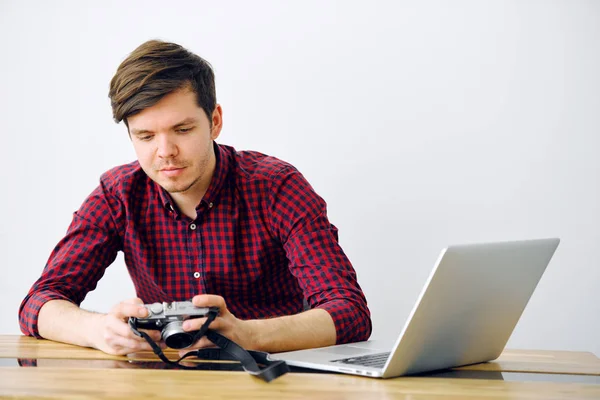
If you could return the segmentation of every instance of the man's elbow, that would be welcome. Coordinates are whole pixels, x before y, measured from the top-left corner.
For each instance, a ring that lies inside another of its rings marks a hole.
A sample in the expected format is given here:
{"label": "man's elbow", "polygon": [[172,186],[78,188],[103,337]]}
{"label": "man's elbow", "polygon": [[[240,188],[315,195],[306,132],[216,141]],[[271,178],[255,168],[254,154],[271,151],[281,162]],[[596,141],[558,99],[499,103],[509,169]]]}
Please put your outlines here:
{"label": "man's elbow", "polygon": [[368,309],[358,309],[356,315],[356,323],[354,329],[352,330],[353,334],[350,338],[349,342],[357,342],[364,341],[368,340],[371,335],[372,331],[372,323],[370,313]]}
{"label": "man's elbow", "polygon": [[344,312],[342,313],[332,315],[336,326],[337,335],[336,344],[340,344],[364,341],[370,337],[372,330],[372,323],[369,310],[366,306],[358,306],[352,303],[347,303]]}
{"label": "man's elbow", "polygon": [[36,330],[37,312],[27,305],[27,299],[25,299],[19,308],[18,314],[19,326],[22,333],[27,336],[40,337]]}

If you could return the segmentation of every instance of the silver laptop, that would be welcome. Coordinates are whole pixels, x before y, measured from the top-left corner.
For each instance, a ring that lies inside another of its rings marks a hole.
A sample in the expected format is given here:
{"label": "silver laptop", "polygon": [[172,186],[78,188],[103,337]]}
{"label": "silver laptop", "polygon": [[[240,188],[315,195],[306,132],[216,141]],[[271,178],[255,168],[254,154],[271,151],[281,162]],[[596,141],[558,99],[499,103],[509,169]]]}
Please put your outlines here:
{"label": "silver laptop", "polygon": [[285,360],[289,365],[373,377],[388,378],[484,362],[495,359],[500,355],[560,241],[556,238],[520,241],[450,246],[442,251],[399,337],[392,346],[383,346],[375,341],[367,341],[321,348],[272,354],[270,358]]}

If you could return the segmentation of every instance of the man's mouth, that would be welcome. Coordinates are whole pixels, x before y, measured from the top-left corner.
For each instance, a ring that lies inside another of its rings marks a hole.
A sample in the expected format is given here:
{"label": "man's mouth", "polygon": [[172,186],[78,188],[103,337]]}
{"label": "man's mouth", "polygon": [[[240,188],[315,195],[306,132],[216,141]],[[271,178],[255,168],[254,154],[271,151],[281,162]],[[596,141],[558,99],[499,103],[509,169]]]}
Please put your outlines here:
{"label": "man's mouth", "polygon": [[185,167],[164,167],[166,168],[162,168],[158,171],[169,177],[174,177],[179,175],[183,172]]}

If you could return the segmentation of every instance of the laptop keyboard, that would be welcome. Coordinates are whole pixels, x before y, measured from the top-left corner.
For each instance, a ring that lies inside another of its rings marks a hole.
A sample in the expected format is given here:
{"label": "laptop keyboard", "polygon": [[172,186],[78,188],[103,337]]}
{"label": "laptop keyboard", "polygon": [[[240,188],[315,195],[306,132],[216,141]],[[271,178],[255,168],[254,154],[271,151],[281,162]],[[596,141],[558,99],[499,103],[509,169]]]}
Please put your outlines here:
{"label": "laptop keyboard", "polygon": [[344,363],[345,364],[357,365],[375,368],[383,368],[388,358],[389,358],[390,352],[386,352],[384,353],[370,354],[365,356],[345,358],[345,359],[332,360],[332,362]]}

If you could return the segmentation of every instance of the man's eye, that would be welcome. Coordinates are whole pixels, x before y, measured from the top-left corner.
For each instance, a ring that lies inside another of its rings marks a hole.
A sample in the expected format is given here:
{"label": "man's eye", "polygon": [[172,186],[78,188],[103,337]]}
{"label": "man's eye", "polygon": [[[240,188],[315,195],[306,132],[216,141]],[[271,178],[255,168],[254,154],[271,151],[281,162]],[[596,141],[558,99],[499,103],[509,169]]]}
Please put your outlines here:
{"label": "man's eye", "polygon": [[142,136],[137,138],[141,141],[147,141],[151,140],[153,136],[149,135],[145,136]]}
{"label": "man's eye", "polygon": [[186,133],[192,130],[194,128],[179,128],[177,131],[180,133]]}

